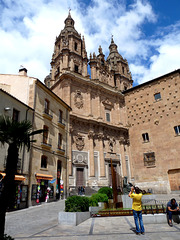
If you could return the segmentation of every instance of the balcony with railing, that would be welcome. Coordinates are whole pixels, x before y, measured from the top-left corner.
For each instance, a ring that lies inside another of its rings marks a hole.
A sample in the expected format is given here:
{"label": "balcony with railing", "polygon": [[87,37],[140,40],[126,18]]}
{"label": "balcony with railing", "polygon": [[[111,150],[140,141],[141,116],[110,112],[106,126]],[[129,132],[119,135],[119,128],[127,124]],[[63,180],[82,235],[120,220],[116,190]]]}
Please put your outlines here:
{"label": "balcony with railing", "polygon": [[52,146],[52,139],[50,138],[46,139],[42,139],[44,140],[41,142],[41,147],[46,149],[50,150]]}
{"label": "balcony with railing", "polygon": [[64,144],[60,145],[58,145],[57,148],[56,152],[59,154],[64,155],[65,155],[65,150],[66,148]]}
{"label": "balcony with railing", "polygon": [[45,107],[43,114],[42,114],[44,118],[51,120],[53,119],[53,112],[50,110],[46,108]]}
{"label": "balcony with railing", "polygon": [[59,119],[58,122],[58,126],[62,128],[66,128],[65,127],[66,124],[64,119]]}

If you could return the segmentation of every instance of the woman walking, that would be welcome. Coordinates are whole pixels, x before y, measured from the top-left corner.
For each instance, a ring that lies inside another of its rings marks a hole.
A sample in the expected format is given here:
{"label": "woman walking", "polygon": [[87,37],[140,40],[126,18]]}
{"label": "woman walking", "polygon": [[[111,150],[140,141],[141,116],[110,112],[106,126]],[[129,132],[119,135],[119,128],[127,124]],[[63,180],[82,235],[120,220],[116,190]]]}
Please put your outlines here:
{"label": "woman walking", "polygon": [[[129,194],[129,197],[133,199],[133,203],[132,206],[134,219],[136,227],[136,234],[138,235],[143,234],[143,235],[145,234],[144,229],[144,227],[142,217],[142,202],[141,204],[142,193],[141,193],[139,188],[137,187],[131,187],[131,190]],[[139,226],[140,223],[140,228]]]}

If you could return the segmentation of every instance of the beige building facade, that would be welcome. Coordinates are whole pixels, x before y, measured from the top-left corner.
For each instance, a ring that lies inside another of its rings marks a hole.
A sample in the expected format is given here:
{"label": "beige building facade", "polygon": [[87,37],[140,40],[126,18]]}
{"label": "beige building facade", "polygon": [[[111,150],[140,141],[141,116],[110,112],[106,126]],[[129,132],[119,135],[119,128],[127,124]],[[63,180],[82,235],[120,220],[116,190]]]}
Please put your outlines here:
{"label": "beige building facade", "polygon": [[33,124],[33,130],[43,129],[45,130],[43,134],[35,135],[33,139],[37,140],[31,145],[30,160],[30,164],[28,169],[29,179],[29,206],[37,204],[41,202],[54,200],[67,194],[68,184],[67,174],[68,152],[69,116],[69,112],[71,109],[63,100],[56,96],[53,92],[37,79],[33,78],[27,76],[27,69],[20,69],[19,75],[0,75],[0,86],[8,91],[17,98],[29,106],[34,109]]}
{"label": "beige building facade", "polygon": [[[109,49],[109,55],[106,61],[101,46],[98,47],[99,54],[91,53],[89,61],[87,55],[85,44],[85,39],[74,29],[74,21],[69,14],[65,22],[65,26],[58,37],[56,38],[54,50],[51,63],[51,74],[45,78],[45,84],[57,95],[64,100],[67,104],[71,106],[72,110],[70,114],[69,156],[69,184],[70,188],[81,186],[93,188],[112,185],[110,162],[111,159],[117,174],[117,182],[118,186],[122,186],[122,179],[126,176],[130,180],[132,171],[130,161],[130,156],[129,139],[127,123],[125,115],[125,106],[124,97],[121,91],[132,87],[132,80],[127,61],[118,52],[117,47],[112,37]],[[91,69],[91,79],[87,71],[88,61]]]}
{"label": "beige building facade", "polygon": [[[117,174],[117,185],[123,187],[123,179],[136,184],[146,190],[151,190],[156,193],[162,193],[180,190],[179,167],[179,132],[180,128],[179,117],[179,70],[153,80],[133,88],[131,74],[129,70],[128,63],[118,52],[117,46],[112,37],[109,49],[109,54],[106,60],[101,47],[99,45],[98,54],[92,53],[88,60],[85,43],[85,39],[76,30],[74,21],[69,13],[66,19],[64,28],[56,39],[51,64],[51,70],[50,75],[45,78],[45,84],[72,108],[70,115],[69,156],[69,185],[71,188],[81,186],[93,188],[97,187],[108,186],[112,184],[111,176],[110,161],[112,162]],[[90,76],[87,70],[88,64],[90,69]]]}
{"label": "beige building facade", "polygon": [[[20,150],[19,152],[17,168],[17,172],[15,176],[16,193],[14,205],[13,204],[12,208],[17,209],[19,209],[27,207],[28,203],[28,196],[29,176],[30,156],[30,152],[28,152],[26,148],[23,146]],[[7,116],[11,118],[15,121],[20,121],[27,120],[31,122],[31,124],[33,120],[34,110],[27,105],[22,102],[5,91],[1,89],[0,90],[0,115],[5,116]],[[3,144],[5,145],[0,145],[0,174],[5,178],[6,162],[8,151],[8,144]],[[3,187],[0,183],[0,191],[1,191]]]}

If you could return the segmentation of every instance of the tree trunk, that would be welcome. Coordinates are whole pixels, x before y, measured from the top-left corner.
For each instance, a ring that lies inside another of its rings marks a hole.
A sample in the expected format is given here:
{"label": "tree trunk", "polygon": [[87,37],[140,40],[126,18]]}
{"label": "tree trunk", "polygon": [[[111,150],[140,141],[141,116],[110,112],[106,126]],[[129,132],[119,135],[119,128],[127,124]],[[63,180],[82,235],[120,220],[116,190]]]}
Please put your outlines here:
{"label": "tree trunk", "polygon": [[18,154],[18,148],[16,144],[14,143],[10,143],[12,144],[9,144],[7,159],[6,166],[6,175],[3,181],[4,181],[4,187],[2,193],[0,197],[0,236],[2,236],[4,235],[5,225],[5,219],[7,207],[9,207],[13,200],[14,194],[15,194],[14,190],[15,182],[14,177],[15,179],[15,174],[17,170]]}

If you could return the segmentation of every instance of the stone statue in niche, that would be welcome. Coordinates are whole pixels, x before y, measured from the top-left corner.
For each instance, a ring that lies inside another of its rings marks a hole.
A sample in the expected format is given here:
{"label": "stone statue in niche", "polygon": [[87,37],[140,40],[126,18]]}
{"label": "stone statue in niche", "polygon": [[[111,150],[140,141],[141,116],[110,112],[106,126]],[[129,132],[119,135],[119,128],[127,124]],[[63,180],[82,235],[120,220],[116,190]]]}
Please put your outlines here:
{"label": "stone statue in niche", "polygon": [[75,93],[74,100],[75,106],[80,109],[81,108],[82,108],[84,104],[83,97],[81,94],[81,93],[78,89]]}

